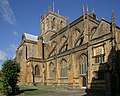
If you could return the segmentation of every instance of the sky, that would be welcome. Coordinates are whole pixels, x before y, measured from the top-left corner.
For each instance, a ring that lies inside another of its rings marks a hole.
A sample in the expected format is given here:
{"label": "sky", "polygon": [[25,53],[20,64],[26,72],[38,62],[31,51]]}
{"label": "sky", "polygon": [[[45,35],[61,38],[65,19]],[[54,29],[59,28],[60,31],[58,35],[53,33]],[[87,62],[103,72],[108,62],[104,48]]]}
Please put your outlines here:
{"label": "sky", "polygon": [[115,19],[116,23],[120,28],[120,0],[0,0],[0,67],[6,59],[11,59],[15,57],[15,53],[16,49],[19,45],[21,41],[22,37],[22,33],[25,32],[35,35],[39,35],[40,33],[40,16],[47,12],[50,5],[52,7],[54,1],[54,11],[58,13],[58,9],[61,15],[69,17],[69,21],[71,22],[75,20],[81,16],[82,14],[82,8],[83,4],[86,10],[86,5],[88,5],[89,13],[92,12],[93,9],[97,15],[97,16],[100,21],[103,16],[107,21],[111,22],[111,16],[112,10],[113,8],[115,15]]}

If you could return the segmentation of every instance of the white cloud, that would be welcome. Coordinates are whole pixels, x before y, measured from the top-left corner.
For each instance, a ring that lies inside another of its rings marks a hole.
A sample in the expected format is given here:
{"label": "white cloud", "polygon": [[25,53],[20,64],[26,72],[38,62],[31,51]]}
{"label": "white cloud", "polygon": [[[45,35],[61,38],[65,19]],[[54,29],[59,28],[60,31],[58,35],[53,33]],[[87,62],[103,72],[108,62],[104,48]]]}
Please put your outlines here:
{"label": "white cloud", "polygon": [[19,33],[15,31],[14,30],[13,35],[18,36],[20,36],[17,34]]}
{"label": "white cloud", "polygon": [[9,23],[11,24],[15,24],[16,20],[15,21],[15,16],[13,11],[12,8],[11,8],[8,0],[0,0],[0,12],[4,20],[5,20]]}
{"label": "white cloud", "polygon": [[4,52],[5,51],[0,50],[0,62],[5,62],[3,61],[7,60],[8,55]]}
{"label": "white cloud", "polygon": [[11,44],[9,48],[6,50],[9,50],[15,52],[17,48],[17,45],[13,44]]}

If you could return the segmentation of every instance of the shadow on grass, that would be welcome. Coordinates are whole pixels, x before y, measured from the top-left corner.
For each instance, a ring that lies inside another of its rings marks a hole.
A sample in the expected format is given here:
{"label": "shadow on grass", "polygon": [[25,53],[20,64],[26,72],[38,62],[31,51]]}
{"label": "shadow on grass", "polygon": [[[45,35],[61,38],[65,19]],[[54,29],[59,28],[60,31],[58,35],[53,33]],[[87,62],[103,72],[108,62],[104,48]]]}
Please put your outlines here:
{"label": "shadow on grass", "polygon": [[34,91],[39,89],[22,89],[19,91],[21,95],[21,93],[22,93]]}
{"label": "shadow on grass", "polygon": [[86,91],[85,89],[86,94],[82,96],[106,96],[104,91],[95,91],[94,89],[94,91],[86,89]]}

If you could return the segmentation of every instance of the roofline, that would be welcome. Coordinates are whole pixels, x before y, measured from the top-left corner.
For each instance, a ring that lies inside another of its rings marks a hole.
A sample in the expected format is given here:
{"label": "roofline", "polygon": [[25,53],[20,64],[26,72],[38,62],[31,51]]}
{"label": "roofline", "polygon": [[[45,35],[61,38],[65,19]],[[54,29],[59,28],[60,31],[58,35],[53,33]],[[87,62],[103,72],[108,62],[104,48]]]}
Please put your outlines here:
{"label": "roofline", "polygon": [[[56,37],[56,35],[58,35],[62,33],[68,29],[68,27],[71,28],[73,26],[78,23],[82,21],[83,21],[83,15],[81,16],[80,17],[64,27],[65,27],[58,31],[57,33],[54,34],[51,36],[51,39],[55,38]],[[91,20],[92,21],[96,23],[97,22],[97,24],[101,22],[99,20],[94,19],[95,21]],[[92,20],[93,18],[90,15],[88,15]],[[90,20],[90,19],[89,19]],[[95,21],[96,21],[96,22]]]}
{"label": "roofline", "polygon": [[83,16],[80,17],[74,21],[67,25],[56,33],[52,35],[50,39],[52,39],[56,37],[56,35],[58,35],[62,33],[68,29],[68,26],[70,28],[76,24],[81,21],[83,21],[83,17],[82,19]]}
{"label": "roofline", "polygon": [[[112,23],[104,19],[101,19],[101,21],[104,21],[110,24],[112,24]],[[120,29],[120,27],[116,25],[116,28]]]}
{"label": "roofline", "polygon": [[18,47],[17,49],[19,49],[24,43],[28,43],[37,44],[39,42],[28,40],[24,40]]}

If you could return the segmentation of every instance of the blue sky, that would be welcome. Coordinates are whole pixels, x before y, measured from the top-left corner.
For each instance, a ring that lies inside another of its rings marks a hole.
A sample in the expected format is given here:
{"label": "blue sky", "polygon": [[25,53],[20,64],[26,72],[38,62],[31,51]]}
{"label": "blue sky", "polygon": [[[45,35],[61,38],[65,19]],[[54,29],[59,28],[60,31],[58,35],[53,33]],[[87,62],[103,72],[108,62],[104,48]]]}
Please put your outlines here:
{"label": "blue sky", "polygon": [[94,9],[97,15],[99,20],[103,17],[110,22],[111,22],[111,13],[112,9],[114,9],[115,15],[116,24],[119,26],[120,26],[120,0],[5,0],[0,0],[0,66],[6,59],[7,58],[13,58],[15,55],[15,51],[21,40],[22,32],[26,32],[31,34],[38,35],[40,34],[40,16],[44,14],[44,13],[48,11],[48,7],[51,6],[52,6],[53,2],[54,1],[54,6],[55,12],[60,11],[60,14],[65,16],[65,15],[69,16],[70,22],[71,22],[76,19],[82,15],[82,7],[84,4],[85,8],[87,4],[89,8],[89,12],[90,12]]}

